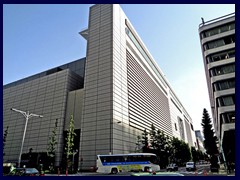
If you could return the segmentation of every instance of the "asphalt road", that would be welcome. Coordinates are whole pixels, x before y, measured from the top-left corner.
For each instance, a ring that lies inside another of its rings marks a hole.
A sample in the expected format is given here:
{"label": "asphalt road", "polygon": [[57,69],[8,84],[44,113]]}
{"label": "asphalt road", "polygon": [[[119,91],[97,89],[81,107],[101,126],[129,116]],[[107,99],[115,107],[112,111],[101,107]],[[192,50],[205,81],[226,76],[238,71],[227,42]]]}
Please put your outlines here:
{"label": "asphalt road", "polygon": [[[184,167],[179,167],[177,173],[183,174],[185,176],[226,176],[228,175],[224,172],[214,173],[210,172],[210,164],[205,164],[203,165],[197,165],[197,170],[195,171],[186,171],[186,168]],[[132,173],[130,172],[124,172],[116,174],[108,174],[92,172],[81,172],[83,173],[72,174],[68,174],[68,176],[131,176]],[[58,175],[51,174],[45,176],[58,176]],[[166,172],[166,169],[161,169],[161,172]],[[66,174],[61,174],[60,176],[66,176]]]}

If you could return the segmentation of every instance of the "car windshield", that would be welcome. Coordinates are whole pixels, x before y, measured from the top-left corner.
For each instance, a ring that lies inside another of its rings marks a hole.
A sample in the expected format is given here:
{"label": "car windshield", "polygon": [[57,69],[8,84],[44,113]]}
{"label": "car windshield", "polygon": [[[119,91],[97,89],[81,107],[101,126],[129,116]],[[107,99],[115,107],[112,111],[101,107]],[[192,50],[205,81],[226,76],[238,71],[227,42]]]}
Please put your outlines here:
{"label": "car windshield", "polygon": [[191,162],[188,162],[187,165],[193,165],[195,163]]}

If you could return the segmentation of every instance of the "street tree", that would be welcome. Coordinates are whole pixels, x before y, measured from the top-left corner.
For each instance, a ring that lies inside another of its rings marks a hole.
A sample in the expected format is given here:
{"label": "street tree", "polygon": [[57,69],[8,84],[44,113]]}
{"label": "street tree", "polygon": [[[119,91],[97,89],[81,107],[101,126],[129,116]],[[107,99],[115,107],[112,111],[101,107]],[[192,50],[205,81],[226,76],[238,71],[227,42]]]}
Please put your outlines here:
{"label": "street tree", "polygon": [[65,150],[67,163],[66,171],[68,171],[68,167],[70,166],[70,161],[71,163],[70,156],[74,155],[73,154],[74,138],[76,135],[76,133],[74,131],[74,120],[73,115],[71,115],[70,120],[69,129],[67,129],[67,133],[66,142]]}
{"label": "street tree", "polygon": [[151,129],[149,133],[150,137],[150,146],[153,150],[156,154],[156,152],[157,148],[158,150],[157,143],[157,134],[155,126],[152,124],[151,127]]}
{"label": "street tree", "polygon": [[8,129],[9,127],[8,125],[5,131],[4,130],[3,143],[3,156],[5,156],[4,148],[6,143],[8,133]]}
{"label": "street tree", "polygon": [[203,112],[202,122],[201,124],[203,128],[203,132],[205,140],[204,141],[204,148],[206,149],[206,153],[210,155],[211,156],[218,153],[217,142],[217,138],[214,134],[214,132],[212,126],[210,117],[207,110],[204,107]]}
{"label": "street tree", "polygon": [[148,152],[149,146],[149,141],[148,134],[149,134],[145,128],[142,134],[141,141],[143,145],[142,151],[145,153],[146,152]]}
{"label": "street tree", "polygon": [[140,152],[138,151],[142,149],[142,145],[141,136],[138,135],[137,138],[136,147],[135,148],[135,152]]}
{"label": "street tree", "polygon": [[191,153],[193,162],[195,162],[196,163],[199,159],[198,154],[194,146],[192,146],[191,149]]}
{"label": "street tree", "polygon": [[204,153],[200,150],[196,150],[197,158],[198,162],[200,160],[204,160],[205,158]]}
{"label": "street tree", "polygon": [[157,155],[159,156],[160,160],[160,166],[164,168],[165,167],[166,167],[169,162],[168,163],[169,158],[170,146],[170,140],[169,136],[167,136],[164,132],[164,131],[158,129],[156,133],[156,139]]}
{"label": "street tree", "polygon": [[[148,152],[156,154],[159,161],[161,167],[165,167],[168,163],[168,161],[170,153],[170,138],[164,133],[165,132],[158,129],[158,131],[152,123],[149,133],[148,134],[145,130],[142,134],[143,152]],[[148,136],[149,134],[150,138],[148,140]],[[150,148],[145,148],[148,147]]]}
{"label": "street tree", "polygon": [[180,163],[183,163],[188,161],[193,158],[191,156],[191,151],[189,146],[188,143],[183,142],[185,141],[181,141],[181,150],[182,162]]}
{"label": "street tree", "polygon": [[51,173],[54,169],[55,156],[56,150],[57,140],[56,135],[57,137],[57,131],[58,119],[56,119],[54,128],[50,137],[49,138],[49,142],[47,150],[47,155],[49,159],[50,167],[50,168]]}
{"label": "street tree", "polygon": [[188,144],[183,141],[178,139],[178,138],[173,137],[171,143],[172,148],[172,152],[171,157],[175,159],[175,160],[179,165],[183,165],[183,164],[191,159],[191,154],[190,149]]}

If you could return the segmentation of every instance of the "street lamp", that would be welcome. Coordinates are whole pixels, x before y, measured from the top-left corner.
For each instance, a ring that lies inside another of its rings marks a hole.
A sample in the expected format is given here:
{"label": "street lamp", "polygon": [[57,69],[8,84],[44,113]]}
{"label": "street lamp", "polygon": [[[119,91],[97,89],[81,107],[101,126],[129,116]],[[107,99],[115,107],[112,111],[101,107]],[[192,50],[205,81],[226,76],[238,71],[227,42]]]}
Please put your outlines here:
{"label": "street lamp", "polygon": [[25,125],[23,136],[22,141],[20,152],[18,162],[18,167],[20,167],[21,159],[22,152],[25,138],[26,131],[27,127],[28,121],[31,117],[37,117],[41,118],[44,116],[35,114],[32,113],[29,113],[29,111],[25,112],[14,108],[11,108],[10,110],[20,113],[24,116],[26,120]]}

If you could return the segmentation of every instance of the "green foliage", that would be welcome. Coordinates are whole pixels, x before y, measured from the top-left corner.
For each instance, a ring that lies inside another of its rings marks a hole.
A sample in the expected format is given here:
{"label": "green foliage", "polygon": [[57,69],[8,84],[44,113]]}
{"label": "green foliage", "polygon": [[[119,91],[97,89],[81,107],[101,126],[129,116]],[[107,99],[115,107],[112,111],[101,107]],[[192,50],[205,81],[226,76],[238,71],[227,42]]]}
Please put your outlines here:
{"label": "green foliage", "polygon": [[195,163],[201,161],[199,160],[204,160],[205,158],[205,157],[202,151],[200,150],[196,150],[195,147],[192,146],[191,149],[192,159]]}
{"label": "green foliage", "polygon": [[193,162],[195,162],[195,163],[199,160],[198,157],[197,152],[195,148],[195,147],[192,146],[191,149],[191,153]]}
{"label": "green foliage", "polygon": [[[172,138],[165,134],[164,132],[158,129],[157,131],[155,127],[152,123],[150,132],[148,133],[146,129],[143,132],[141,138],[139,135],[137,138],[136,146],[138,147],[142,146],[143,153],[144,152],[146,152],[155,153],[160,161],[159,163],[160,163],[161,168],[163,168],[167,166],[170,162],[173,162],[179,164],[183,164],[191,159],[191,152],[189,147],[188,144],[183,141],[179,140],[178,139],[174,137]],[[149,134],[150,138],[147,138]],[[150,144],[150,149],[149,147]]]}
{"label": "green foliage", "polygon": [[8,133],[8,130],[9,126],[6,127],[8,128],[4,131],[3,142],[3,157],[5,155],[4,148],[5,146]]}
{"label": "green foliage", "polygon": [[197,150],[197,154],[198,160],[204,160],[205,159],[205,155],[201,150]]}
{"label": "green foliage", "polygon": [[191,154],[190,149],[188,144],[183,141],[178,139],[178,138],[173,137],[171,142],[172,146],[172,154],[171,156],[176,159],[173,160],[179,164],[183,164],[191,159]]}
{"label": "green foliage", "polygon": [[150,133],[150,146],[154,149],[156,150],[158,148],[157,143],[157,135],[156,130],[154,125],[152,123],[151,128],[149,135]]}
{"label": "green foliage", "polygon": [[71,115],[69,127],[69,129],[67,129],[66,145],[65,150],[67,157],[67,161],[69,158],[69,156],[73,155],[74,138],[76,135],[76,133],[74,131],[74,122],[73,115]]}
{"label": "green foliage", "polygon": [[149,140],[148,139],[148,133],[146,129],[145,128],[142,134],[142,144],[145,146],[143,147],[148,147]]}
{"label": "green foliage", "polygon": [[181,163],[183,163],[189,161],[191,158],[192,160],[190,148],[188,144],[183,141],[180,142],[182,142],[181,147],[181,151],[182,157],[181,161],[182,159]]}
{"label": "green foliage", "polygon": [[216,143],[217,145],[216,141],[217,143],[217,138],[218,137],[214,136],[214,132],[212,128],[211,120],[207,110],[204,107],[203,113],[202,122],[201,124],[203,128],[203,132],[205,140],[204,141],[204,148],[206,149],[206,153],[212,156],[213,155],[218,153],[218,149]]}
{"label": "green foliage", "polygon": [[139,152],[139,151],[142,147],[141,146],[142,142],[141,144],[141,136],[137,136],[137,140],[136,145],[135,152]]}
{"label": "green foliage", "polygon": [[164,132],[165,131],[157,130],[156,136],[156,140],[158,153],[165,152],[169,150],[169,148],[168,150],[169,145],[170,140],[169,142],[169,136],[166,136]]}
{"label": "green foliage", "polygon": [[52,132],[52,134],[49,138],[49,142],[47,150],[47,155],[49,159],[50,167],[50,171],[53,171],[53,168],[55,160],[56,147],[57,143],[57,138],[56,140],[57,133],[57,129],[58,119],[56,119],[55,124],[55,126]]}

